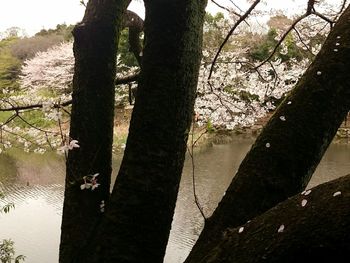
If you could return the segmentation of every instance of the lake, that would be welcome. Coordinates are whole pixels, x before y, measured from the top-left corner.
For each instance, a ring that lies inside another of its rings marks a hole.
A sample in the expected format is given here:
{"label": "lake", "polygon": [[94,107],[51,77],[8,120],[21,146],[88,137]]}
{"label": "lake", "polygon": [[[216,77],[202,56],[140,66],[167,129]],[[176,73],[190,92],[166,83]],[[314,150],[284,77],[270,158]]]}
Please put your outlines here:
{"label": "lake", "polygon": [[[58,262],[58,253],[63,196],[63,186],[65,170],[63,158],[53,154],[38,155],[16,152],[16,157],[12,154],[0,154],[0,190],[6,194],[6,201],[15,203],[16,208],[7,214],[0,214],[0,240],[10,238],[15,242],[16,254],[22,254],[26,256],[26,263],[53,263]],[[209,216],[215,208],[222,197],[240,163],[253,142],[253,139],[237,136],[232,138],[231,142],[223,144],[215,144],[199,151],[195,155],[195,173],[196,191],[201,205],[204,209],[205,214]],[[192,180],[192,165],[190,159],[186,159],[169,242],[164,263],[181,263],[186,257],[197,238],[203,226],[203,219],[194,202]],[[309,187],[328,181],[350,173],[350,144],[334,144],[330,146],[310,182]],[[114,157],[114,177],[117,172],[121,158],[120,154]]]}

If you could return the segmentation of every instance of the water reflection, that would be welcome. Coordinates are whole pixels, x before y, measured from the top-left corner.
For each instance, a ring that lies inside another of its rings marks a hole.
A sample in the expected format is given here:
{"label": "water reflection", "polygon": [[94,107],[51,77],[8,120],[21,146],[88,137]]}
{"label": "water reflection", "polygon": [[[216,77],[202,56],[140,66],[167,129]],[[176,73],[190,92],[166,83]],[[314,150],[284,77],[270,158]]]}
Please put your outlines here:
{"label": "water reflection", "polygon": [[[17,208],[8,214],[0,214],[0,239],[9,238],[14,239],[17,253],[27,255],[26,263],[51,262],[58,262],[58,252],[63,192],[63,186],[65,169],[63,159],[52,155],[26,155],[22,153],[17,153],[10,155],[0,154],[0,179],[3,184],[0,187],[6,195],[6,201],[15,203]],[[195,155],[195,168],[196,188],[199,200],[204,209],[205,214],[209,216],[214,210],[231,180],[241,161],[250,147],[252,140],[240,137],[236,137],[230,144],[216,144]],[[178,263],[183,262],[202,229],[203,220],[193,200],[192,175],[192,168],[191,161],[187,159],[185,165],[170,237],[165,260],[166,263]],[[350,145],[332,144],[323,159],[309,185],[310,187],[346,174],[350,172]],[[114,173],[117,172],[120,161],[120,155],[114,162]]]}

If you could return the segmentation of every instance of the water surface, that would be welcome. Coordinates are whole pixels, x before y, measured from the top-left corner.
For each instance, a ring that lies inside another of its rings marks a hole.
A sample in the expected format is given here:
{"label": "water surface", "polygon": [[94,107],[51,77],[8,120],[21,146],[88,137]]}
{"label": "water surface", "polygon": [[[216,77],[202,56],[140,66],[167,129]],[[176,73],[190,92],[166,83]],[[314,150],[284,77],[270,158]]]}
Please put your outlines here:
{"label": "water surface", "polygon": [[[0,214],[0,239],[9,238],[15,241],[16,253],[26,255],[26,263],[53,263],[58,262],[58,252],[63,194],[63,186],[65,169],[63,159],[54,155],[41,155],[17,153],[16,156],[0,154],[0,179],[2,183],[1,190],[6,194],[6,201],[15,202],[16,208],[8,214]],[[228,144],[215,144],[195,154],[195,178],[197,195],[206,215],[209,216],[213,211],[222,197],[241,161],[250,147],[253,140],[241,137],[236,137]],[[203,226],[203,219],[194,202],[192,180],[192,163],[188,158],[185,164],[169,242],[164,263],[181,263],[186,257],[198,236]],[[350,145],[342,144],[332,144],[328,150],[310,182],[309,187],[331,180],[349,173],[350,169]],[[115,156],[114,173],[117,173],[121,156]]]}

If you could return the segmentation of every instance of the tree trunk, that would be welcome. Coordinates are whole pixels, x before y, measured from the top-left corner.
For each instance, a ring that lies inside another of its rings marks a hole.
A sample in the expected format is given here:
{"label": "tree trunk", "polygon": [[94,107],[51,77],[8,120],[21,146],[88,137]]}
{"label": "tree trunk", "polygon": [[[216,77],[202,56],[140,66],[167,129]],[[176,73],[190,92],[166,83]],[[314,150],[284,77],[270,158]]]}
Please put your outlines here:
{"label": "tree trunk", "polygon": [[128,32],[129,38],[128,37],[129,43],[129,51],[133,53],[140,67],[142,66],[142,51],[141,34],[143,31],[144,25],[144,21],[135,13],[131,11],[127,10],[123,20],[123,27],[128,27],[129,29],[129,34]]}
{"label": "tree trunk", "polygon": [[145,44],[142,69],[136,99],[129,130],[129,134],[123,160],[110,200],[107,204],[105,216],[98,228],[96,236],[90,243],[86,257],[81,257],[80,262],[150,262],[154,263],[163,261],[169,234],[179,186],[186,149],[186,145],[193,113],[199,67],[201,58],[202,28],[206,1],[202,0],[189,1],[185,0],[149,0],[144,2],[146,7],[145,32]]}
{"label": "tree trunk", "polygon": [[320,52],[294,89],[277,110],[258,138],[245,158],[222,200],[205,226],[199,238],[186,262],[200,262],[201,255],[211,248],[211,244],[217,241],[226,227],[235,227],[260,214],[305,188],[318,164],[341,123],[349,110],[350,102],[350,8],[348,7],[332,30]]}
{"label": "tree trunk", "polygon": [[[93,228],[101,216],[100,207],[102,200],[107,201],[110,195],[111,167],[111,151],[113,139],[114,100],[117,39],[122,16],[130,0],[89,0],[84,18],[74,29],[74,45],[75,65],[73,83],[72,108],[70,132],[70,139],[79,141],[80,148],[75,148],[69,151],[67,162],[64,204],[61,231],[60,262],[71,262],[80,253],[80,249],[94,232]],[[94,190],[89,189],[81,190],[81,186],[84,182],[84,176],[100,173],[97,178],[100,186]]]}
{"label": "tree trunk", "polygon": [[227,229],[222,235],[218,244],[211,250],[205,251],[197,263],[222,263],[226,262],[239,263],[258,263],[262,262],[277,263],[283,262],[287,263],[302,262],[350,262],[350,238],[350,175],[338,179],[316,187],[310,191],[299,194],[285,201],[258,217],[240,227]]}

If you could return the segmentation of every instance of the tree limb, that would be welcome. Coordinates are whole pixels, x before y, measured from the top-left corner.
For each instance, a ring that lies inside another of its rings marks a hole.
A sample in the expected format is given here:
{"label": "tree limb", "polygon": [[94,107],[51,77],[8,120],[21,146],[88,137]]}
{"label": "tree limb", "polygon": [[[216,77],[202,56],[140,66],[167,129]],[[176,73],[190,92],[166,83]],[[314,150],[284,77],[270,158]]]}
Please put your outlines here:
{"label": "tree limb", "polygon": [[343,177],[321,185],[297,195],[287,200],[249,222],[239,227],[226,229],[223,233],[221,239],[213,249],[204,252],[203,258],[197,262],[205,263],[223,262],[232,263],[248,262],[253,263],[267,262],[271,263],[284,262],[288,263],[301,262],[349,262],[350,240],[350,197],[350,175]]}
{"label": "tree limb", "polygon": [[350,39],[350,7],[348,7],[331,31],[318,55],[299,81],[294,89],[275,112],[242,162],[225,195],[212,215],[208,220],[199,238],[186,262],[197,262],[201,254],[211,248],[211,244],[217,239],[222,231],[228,227],[236,227],[273,207],[278,203],[299,192],[306,187],[314,171],[349,110],[350,100],[350,81],[348,77],[350,66],[350,51],[349,47]]}
{"label": "tree limb", "polygon": [[215,56],[211,66],[208,78],[208,82],[209,81],[213,72],[215,64],[223,48],[235,30],[249,15],[260,1],[261,0],[256,0],[250,7],[238,20],[233,26],[229,32],[220,46]]}
{"label": "tree limb", "polygon": [[142,18],[141,18],[135,13],[129,10],[127,10],[123,18],[122,27],[128,27],[129,29],[129,40],[130,50],[134,55],[140,66],[142,65],[142,46],[140,38],[142,31],[143,33],[144,22]]}

